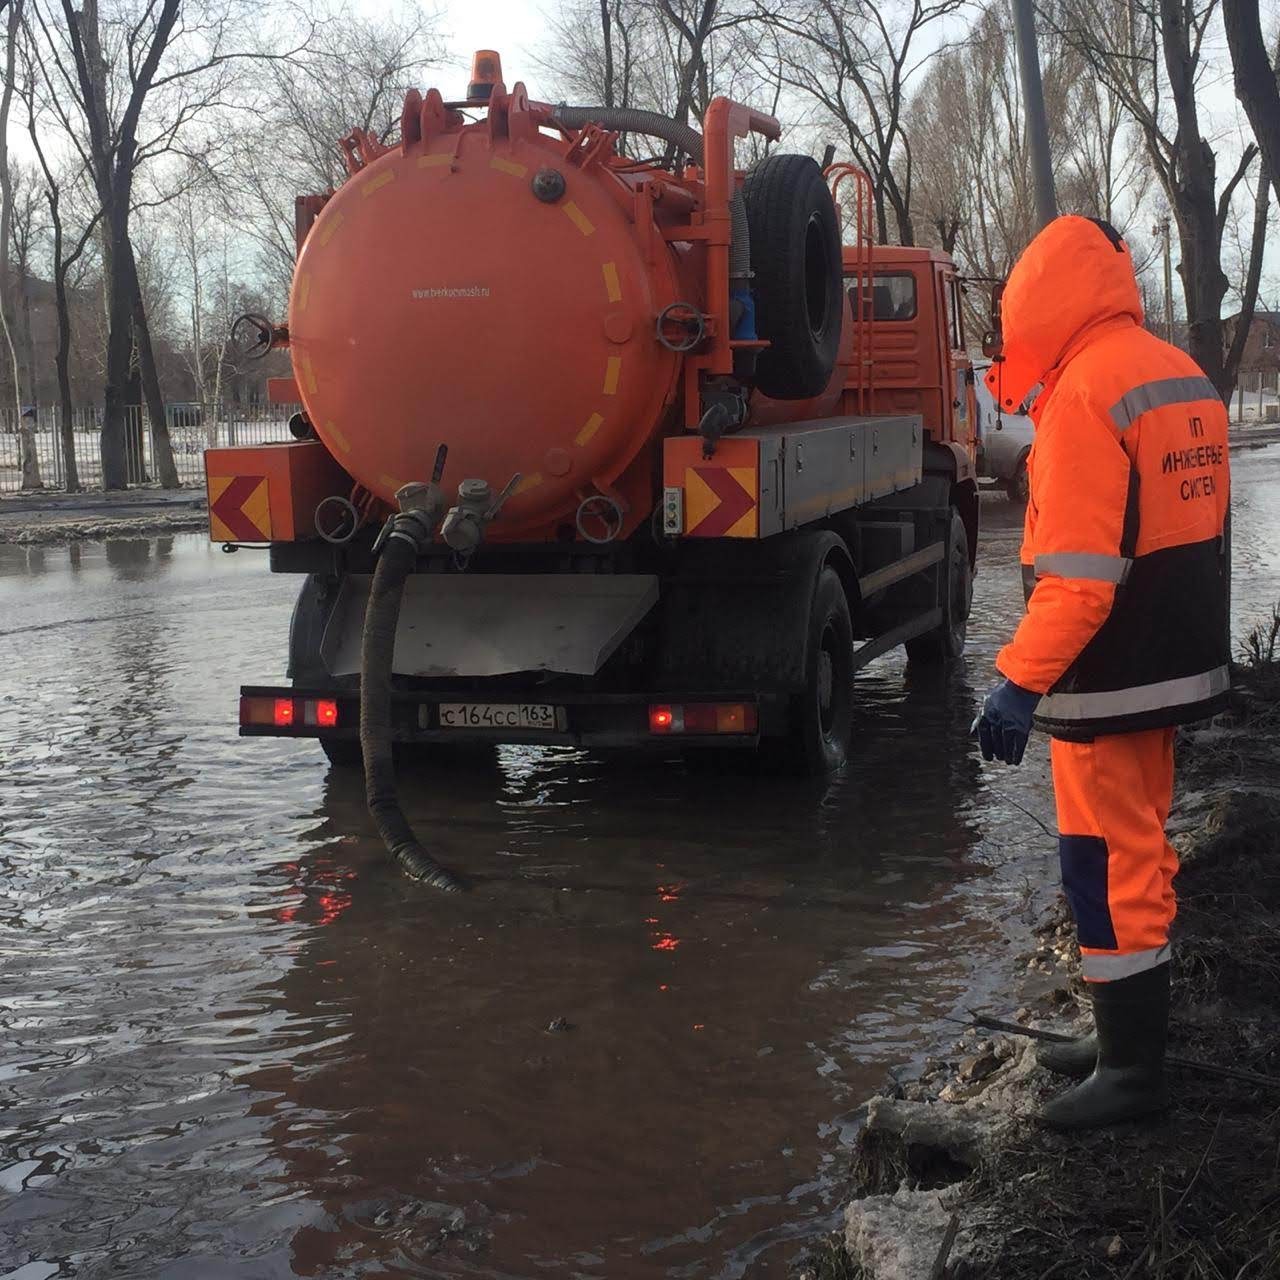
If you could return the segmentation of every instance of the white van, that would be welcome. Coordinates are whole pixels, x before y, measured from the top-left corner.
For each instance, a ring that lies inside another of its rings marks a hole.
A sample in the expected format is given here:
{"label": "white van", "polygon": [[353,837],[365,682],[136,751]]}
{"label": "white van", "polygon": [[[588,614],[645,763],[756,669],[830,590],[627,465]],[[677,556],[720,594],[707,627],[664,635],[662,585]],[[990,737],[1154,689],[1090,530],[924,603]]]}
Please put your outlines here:
{"label": "white van", "polygon": [[977,466],[979,476],[996,480],[1000,483],[1011,501],[1025,504],[1029,496],[1026,461],[1033,439],[1033,424],[1027,414],[1000,412],[984,381],[986,372],[990,365],[986,363],[974,367],[977,408]]}

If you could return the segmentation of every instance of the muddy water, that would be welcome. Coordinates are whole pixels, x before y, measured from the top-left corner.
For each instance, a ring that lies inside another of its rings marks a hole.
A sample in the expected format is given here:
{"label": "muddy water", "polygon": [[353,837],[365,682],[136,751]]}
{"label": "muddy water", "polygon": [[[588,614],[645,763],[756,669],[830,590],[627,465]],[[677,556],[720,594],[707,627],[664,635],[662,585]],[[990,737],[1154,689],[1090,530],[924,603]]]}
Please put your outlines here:
{"label": "muddy water", "polygon": [[[0,1036],[0,1265],[17,1277],[428,1276],[701,1277],[774,1275],[834,1213],[858,1101],[973,999],[999,1002],[1000,957],[1052,881],[1051,806],[1043,743],[1017,773],[983,768],[965,733],[994,652],[1018,612],[1017,520],[1001,500],[985,503],[982,571],[967,666],[946,677],[915,678],[893,657],[863,674],[855,762],[825,785],[734,779],[562,751],[505,750],[491,767],[405,777],[412,816],[443,856],[481,880],[463,900],[424,893],[391,875],[370,835],[358,784],[304,743],[240,742],[232,728],[237,683],[280,676],[290,588],[250,552],[228,558],[195,537],[39,550],[0,549],[0,762]],[[1250,618],[1279,595],[1280,448],[1238,458],[1237,607]]]}

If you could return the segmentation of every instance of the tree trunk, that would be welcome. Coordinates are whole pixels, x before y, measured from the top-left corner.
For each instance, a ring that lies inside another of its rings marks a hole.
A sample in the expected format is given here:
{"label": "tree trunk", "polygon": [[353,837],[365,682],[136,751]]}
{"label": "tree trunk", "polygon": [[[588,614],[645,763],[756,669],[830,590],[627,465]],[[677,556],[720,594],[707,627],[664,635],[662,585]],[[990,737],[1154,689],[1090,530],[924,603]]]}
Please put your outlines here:
{"label": "tree trunk", "polygon": [[1177,154],[1176,175],[1170,193],[1179,230],[1181,260],[1177,269],[1182,279],[1187,307],[1189,352],[1221,392],[1227,391],[1221,306],[1229,284],[1221,267],[1221,235],[1218,224],[1215,155],[1199,131],[1195,94],[1195,67],[1182,0],[1160,0],[1160,33],[1177,121],[1176,146]]}
{"label": "tree trunk", "polygon": [[104,211],[104,259],[107,299],[107,339],[104,384],[104,407],[100,442],[104,490],[123,489],[140,477],[141,459],[126,443],[129,428],[126,409],[132,362],[132,327],[133,277],[128,265],[127,213],[114,206]]}
{"label": "tree trunk", "polygon": [[[9,249],[11,237],[13,196],[8,150],[8,122],[14,89],[17,43],[23,5],[21,0],[12,0],[6,25],[4,82],[0,95],[0,328],[3,332],[13,383],[15,426],[19,433],[23,480],[26,488],[30,465],[34,460],[34,453],[29,447],[29,431],[22,416],[23,410],[18,357],[13,331],[9,262]],[[35,476],[37,484],[39,479],[37,470]]]}
{"label": "tree trunk", "polygon": [[604,60],[604,105],[610,108],[616,107],[615,94],[615,77],[612,41],[612,25],[610,9],[611,0],[599,0],[602,44]]}
{"label": "tree trunk", "polygon": [[144,304],[137,280],[131,245],[129,251],[129,263],[133,277],[132,323],[143,392],[150,425],[153,462],[161,487],[174,490],[180,486],[167,425],[164,406]]}
{"label": "tree trunk", "polygon": [[54,238],[54,280],[57,339],[55,362],[58,396],[58,424],[65,466],[65,490],[69,493],[80,492],[73,425],[73,410],[69,371],[71,336],[70,313],[66,285],[68,263],[64,261],[65,248],[60,210],[60,194],[56,185],[50,185],[48,199]]}
{"label": "tree trunk", "polygon": [[1233,65],[1236,94],[1248,117],[1277,195],[1280,200],[1280,85],[1277,74],[1268,57],[1264,42],[1257,0],[1224,0],[1223,17]]}
{"label": "tree trunk", "polygon": [[1272,177],[1265,154],[1260,161],[1258,190],[1256,198],[1247,272],[1241,299],[1239,318],[1224,358],[1224,373],[1223,398],[1228,405],[1238,380],[1240,365],[1254,317],[1259,290],[1269,217]]}

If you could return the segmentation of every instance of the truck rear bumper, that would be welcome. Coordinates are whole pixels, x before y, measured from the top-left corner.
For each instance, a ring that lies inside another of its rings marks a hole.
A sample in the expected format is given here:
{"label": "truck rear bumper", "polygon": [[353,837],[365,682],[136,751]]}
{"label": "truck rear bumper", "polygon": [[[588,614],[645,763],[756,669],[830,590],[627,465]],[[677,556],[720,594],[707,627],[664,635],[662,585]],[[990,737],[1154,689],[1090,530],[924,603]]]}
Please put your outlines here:
{"label": "truck rear bumper", "polygon": [[[545,692],[528,689],[499,695],[452,690],[447,692],[395,692],[392,696],[393,741],[429,743],[487,743],[610,748],[713,746],[723,748],[755,748],[765,732],[785,726],[785,699],[749,694],[625,693],[621,694]],[[240,736],[323,738],[357,741],[359,734],[359,695],[355,690],[251,685],[240,689]],[[547,718],[555,727],[535,728],[509,723],[493,727],[472,722],[487,710],[502,720],[520,720],[522,708],[537,715],[522,718]]]}

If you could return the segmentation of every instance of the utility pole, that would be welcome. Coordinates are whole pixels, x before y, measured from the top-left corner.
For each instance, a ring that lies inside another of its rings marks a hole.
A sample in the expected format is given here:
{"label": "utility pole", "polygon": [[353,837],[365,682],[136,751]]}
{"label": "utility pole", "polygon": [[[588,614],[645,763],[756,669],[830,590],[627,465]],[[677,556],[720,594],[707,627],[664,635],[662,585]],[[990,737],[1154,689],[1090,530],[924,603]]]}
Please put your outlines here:
{"label": "utility pole", "polygon": [[1034,16],[1033,0],[1012,0],[1013,19],[1034,185],[1037,225],[1042,228],[1058,215],[1049,146],[1047,122]]}
{"label": "utility pole", "polygon": [[1152,229],[1153,235],[1159,236],[1162,242],[1164,283],[1165,338],[1171,345],[1175,345],[1172,285],[1171,238],[1171,224],[1169,215],[1165,215]]}

